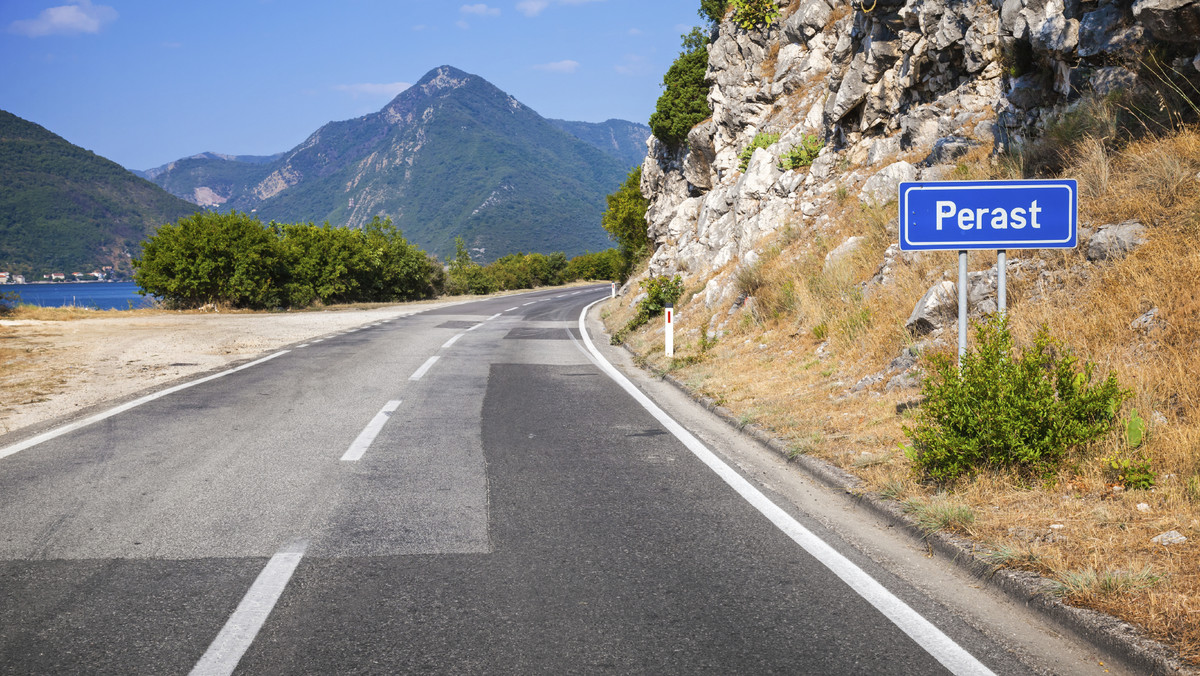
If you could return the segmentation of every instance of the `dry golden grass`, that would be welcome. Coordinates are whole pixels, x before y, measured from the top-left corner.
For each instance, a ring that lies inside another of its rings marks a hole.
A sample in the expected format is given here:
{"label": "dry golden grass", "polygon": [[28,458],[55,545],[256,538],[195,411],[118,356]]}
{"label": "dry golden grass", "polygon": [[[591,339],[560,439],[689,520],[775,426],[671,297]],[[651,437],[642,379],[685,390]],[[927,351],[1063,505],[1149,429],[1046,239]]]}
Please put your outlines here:
{"label": "dry golden grass", "polygon": [[[991,547],[998,564],[1035,571],[1062,584],[1064,598],[1072,603],[1108,612],[1140,625],[1193,661],[1200,660],[1200,221],[1200,132],[1189,128],[1164,138],[1135,141],[1118,150],[1088,138],[1072,147],[1066,175],[1080,180],[1082,224],[1093,226],[1136,218],[1150,229],[1150,241],[1120,262],[1087,263],[1083,251],[1013,252],[1009,259],[1041,257],[1056,275],[1035,297],[1035,279],[1010,278],[1010,324],[1019,344],[1027,344],[1042,324],[1103,374],[1112,370],[1133,393],[1121,415],[1135,407],[1151,426],[1143,446],[1129,450],[1118,430],[1083,450],[1052,481],[1033,486],[1017,477],[989,473],[947,488],[917,478],[899,446],[907,440],[902,428],[912,413],[896,411],[920,396],[918,390],[883,391],[883,382],[855,394],[849,390],[863,376],[881,371],[912,340],[903,325],[918,298],[955,268],[953,253],[925,254],[894,263],[891,284],[864,289],[896,234],[885,227],[893,211],[862,208],[851,197],[838,204],[837,230],[818,236],[788,231],[766,247],[758,265],[736,271],[739,289],[753,298],[748,310],[706,309],[687,292],[677,306],[676,359],[663,358],[661,323],[653,322],[627,340],[651,367],[665,370],[733,411],[736,417],[774,431],[795,452],[822,457],[860,476],[871,489],[916,509],[966,509],[974,519],[953,521],[953,528]],[[979,150],[963,158],[951,173],[957,179],[1020,177],[1025,170],[1020,158],[992,159]],[[1115,490],[1115,479],[1098,460],[1108,457],[1148,459],[1157,479],[1154,490]],[[855,254],[826,270],[825,255],[852,234],[867,238]],[[625,299],[609,305],[608,326],[612,331],[633,315]],[[1157,307],[1158,326],[1147,333],[1130,327],[1134,319]],[[713,313],[729,332],[713,344],[703,339]],[[1189,540],[1166,548],[1150,540],[1171,529]],[[976,269],[995,262],[976,255]]]}

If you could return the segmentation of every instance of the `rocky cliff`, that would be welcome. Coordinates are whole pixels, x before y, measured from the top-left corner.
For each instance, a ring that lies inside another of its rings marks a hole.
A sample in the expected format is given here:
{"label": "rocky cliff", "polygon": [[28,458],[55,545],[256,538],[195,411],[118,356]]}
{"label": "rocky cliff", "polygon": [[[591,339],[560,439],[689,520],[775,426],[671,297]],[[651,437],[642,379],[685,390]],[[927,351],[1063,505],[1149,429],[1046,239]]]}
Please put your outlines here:
{"label": "rocky cliff", "polygon": [[[690,287],[707,282],[702,300],[711,312],[736,300],[735,272],[756,260],[762,246],[783,229],[812,238],[829,228],[831,203],[850,196],[879,206],[895,199],[899,181],[948,178],[955,159],[977,147],[1000,153],[1029,143],[1085,101],[1135,90],[1149,79],[1196,75],[1200,68],[1200,3],[1196,0],[1055,0],[866,0],[863,4],[805,0],[778,0],[781,16],[766,26],[746,30],[727,19],[712,29],[707,76],[712,117],[692,129],[684,146],[673,148],[651,137],[643,170],[642,191],[650,201],[647,229],[658,247],[649,264],[649,275],[684,273]],[[783,170],[780,158],[808,137],[825,142],[812,166]],[[760,133],[779,136],[772,145],[755,150],[743,170],[738,157]]]}

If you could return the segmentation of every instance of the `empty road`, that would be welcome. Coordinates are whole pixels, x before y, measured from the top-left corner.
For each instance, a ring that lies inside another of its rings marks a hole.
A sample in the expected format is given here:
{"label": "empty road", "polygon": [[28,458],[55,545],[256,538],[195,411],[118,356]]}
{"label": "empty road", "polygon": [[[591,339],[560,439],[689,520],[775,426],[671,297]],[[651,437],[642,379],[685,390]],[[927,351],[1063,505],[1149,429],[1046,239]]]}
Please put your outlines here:
{"label": "empty road", "polygon": [[0,438],[0,672],[14,674],[941,674],[1096,673],[1104,656],[1051,628],[856,509],[851,501],[806,479],[662,385],[634,372],[593,323],[580,321],[585,307],[609,294],[607,286],[543,291],[439,307],[291,347],[233,371],[149,396],[38,439]]}

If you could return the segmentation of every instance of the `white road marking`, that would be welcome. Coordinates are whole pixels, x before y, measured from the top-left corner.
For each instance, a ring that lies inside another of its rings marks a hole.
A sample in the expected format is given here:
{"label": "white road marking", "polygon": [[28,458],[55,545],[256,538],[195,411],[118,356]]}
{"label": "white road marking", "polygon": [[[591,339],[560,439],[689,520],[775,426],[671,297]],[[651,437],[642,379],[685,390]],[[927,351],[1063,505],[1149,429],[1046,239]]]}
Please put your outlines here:
{"label": "white road marking", "polygon": [[309,347],[311,345],[307,343],[306,344],[302,344],[297,346],[297,349]]}
{"label": "white road marking", "polygon": [[312,344],[315,344],[323,342],[326,339],[319,339],[312,341]]}
{"label": "white road marking", "polygon": [[416,381],[421,379],[438,360],[439,356],[433,356],[426,361],[419,369],[410,376],[410,381]]}
{"label": "white road marking", "polygon": [[503,313],[498,313],[485,320],[486,321],[490,321],[495,319],[501,317]]}
{"label": "white road marking", "polygon": [[531,302],[523,304],[523,306],[522,307],[534,304],[539,301],[531,301]]}
{"label": "white road marking", "polygon": [[568,295],[569,294],[560,294],[553,297],[555,299],[559,299],[564,297]]}
{"label": "white road marking", "polygon": [[461,338],[465,335],[465,332],[456,335],[451,338],[445,343],[442,346],[442,350],[451,346]]}
{"label": "white road marking", "polygon": [[190,676],[227,676],[233,673],[245,652],[251,644],[278,600],[302,558],[308,543],[304,540],[299,540],[277,552],[268,562],[208,649],[190,672]]}
{"label": "white road marking", "polygon": [[474,330],[478,328],[483,325],[482,321],[481,323],[476,324],[465,330],[465,332],[469,332]]}
{"label": "white road marking", "polygon": [[387,403],[368,424],[350,446],[341,458],[342,461],[359,461],[382,429],[392,413],[396,411],[402,402],[398,399]]}
{"label": "white road marking", "polygon": [[601,369],[690,450],[699,459],[778,528],[841,579],[854,591],[873,606],[955,675],[995,676],[993,672],[921,615],[915,611],[860,568],[810,531],[770,500],[752,484],[724,462],[692,434],[668,415],[604,358],[591,341],[586,328],[586,313],[592,306],[604,299],[600,299],[586,306],[582,311],[578,322],[581,335],[594,361]]}
{"label": "white road marking", "polygon": [[504,312],[508,312],[519,309],[519,307],[513,307],[504,311]]}
{"label": "white road marking", "polygon": [[132,409],[162,397],[254,366],[288,353],[290,350],[284,350],[252,362],[199,379],[178,385],[153,393],[84,419],[49,431],[19,443],[0,449],[0,458],[4,458],[42,443]]}

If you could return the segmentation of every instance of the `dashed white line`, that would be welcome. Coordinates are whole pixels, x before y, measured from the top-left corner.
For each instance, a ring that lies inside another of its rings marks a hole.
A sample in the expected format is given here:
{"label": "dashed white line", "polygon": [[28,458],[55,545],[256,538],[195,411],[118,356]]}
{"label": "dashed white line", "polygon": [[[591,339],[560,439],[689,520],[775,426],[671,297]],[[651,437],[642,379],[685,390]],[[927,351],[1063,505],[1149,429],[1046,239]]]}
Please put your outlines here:
{"label": "dashed white line", "polygon": [[519,309],[519,307],[513,307],[504,311],[504,312],[508,312],[513,311]]}
{"label": "dashed white line", "polygon": [[297,349],[309,347],[310,346],[307,342],[306,344],[302,344],[297,346]]}
{"label": "dashed white line", "polygon": [[74,431],[168,395],[252,367],[288,353],[290,350],[284,350],[262,358],[203,378],[178,385],[153,393],[106,411],[44,433],[17,444],[0,449],[0,458],[3,458],[57,437]]}
{"label": "dashed white line", "polygon": [[523,306],[522,307],[534,304],[539,301],[531,301],[531,302],[523,304]]}
{"label": "dashed white line", "polygon": [[409,381],[415,381],[420,380],[438,360],[439,356],[433,356],[426,361],[419,369],[410,376]]}
{"label": "dashed white line", "polygon": [[271,558],[208,649],[190,672],[191,676],[227,676],[233,673],[244,654],[251,644],[278,600],[302,558],[308,543],[304,540],[299,540],[282,549]]}
{"label": "dashed white line", "polygon": [[474,330],[478,328],[483,325],[482,321],[481,323],[476,324],[465,330],[465,332],[469,332]]}
{"label": "dashed white line", "polygon": [[350,446],[341,458],[342,461],[354,462],[360,460],[384,426],[392,413],[396,411],[402,402],[398,399],[387,403],[368,424]]}
{"label": "dashed white line", "polygon": [[466,332],[455,335],[442,345],[442,350],[451,346],[466,334],[464,333]]}
{"label": "dashed white line", "polygon": [[319,339],[312,341],[312,344],[315,344],[323,342],[325,339],[321,338],[323,339]]}
{"label": "dashed white line", "polygon": [[586,329],[586,313],[598,300],[582,309],[578,324],[581,335],[594,362],[612,379],[679,440],[699,459],[778,528],[839,578],[950,671],[955,675],[995,676],[993,672],[924,617],[910,607],[867,573],[801,524],[722,460],[699,440],[660,408],[605,359],[593,344]]}
{"label": "dashed white line", "polygon": [[498,318],[502,316],[503,313],[498,313],[486,319],[485,321],[490,321]]}

